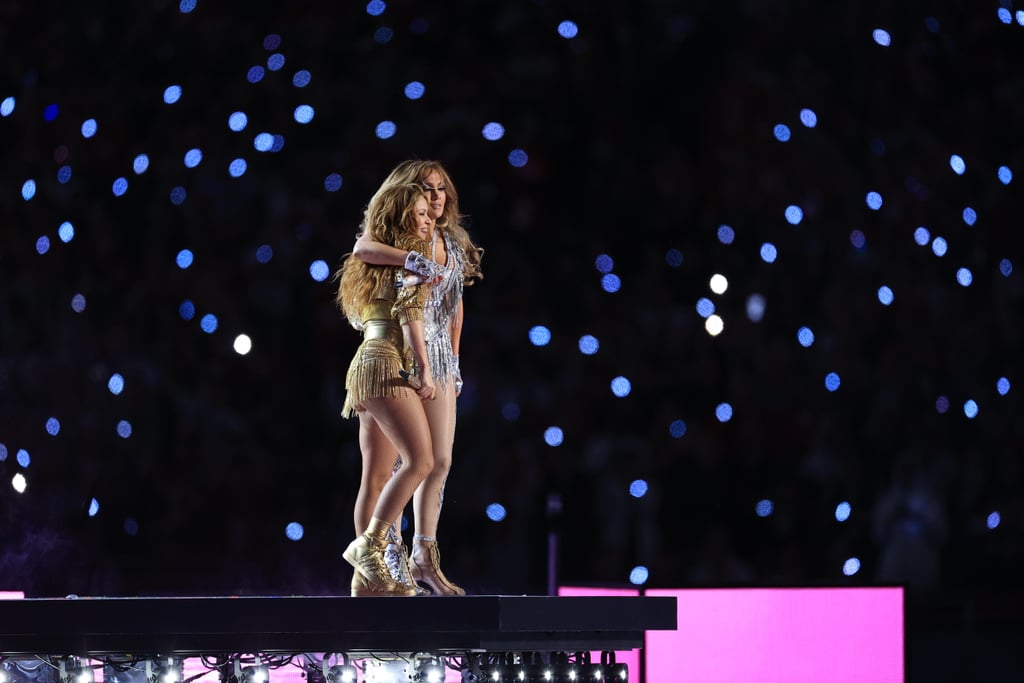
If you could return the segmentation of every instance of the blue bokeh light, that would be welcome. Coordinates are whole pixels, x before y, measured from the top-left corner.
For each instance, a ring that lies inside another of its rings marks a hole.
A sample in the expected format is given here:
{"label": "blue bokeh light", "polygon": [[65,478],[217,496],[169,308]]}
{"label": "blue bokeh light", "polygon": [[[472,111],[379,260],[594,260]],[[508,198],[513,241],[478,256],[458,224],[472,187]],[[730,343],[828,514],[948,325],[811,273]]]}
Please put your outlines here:
{"label": "blue bokeh light", "polygon": [[118,373],[113,373],[108,380],[107,387],[111,394],[116,395],[120,395],[123,391],[125,387],[125,381],[123,376]]}
{"label": "blue bokeh light", "polygon": [[731,226],[723,224],[718,227],[717,236],[720,243],[728,245],[733,243],[735,238],[735,231]]}
{"label": "blue bokeh light", "polygon": [[285,534],[286,538],[292,541],[298,541],[302,539],[304,535],[304,528],[301,523],[293,521],[287,524],[285,530]]}
{"label": "blue bokeh light", "polygon": [[894,301],[894,292],[890,287],[883,285],[877,290],[877,295],[879,302],[886,306],[890,306]]}
{"label": "blue bokeh light", "polygon": [[931,238],[930,232],[925,226],[920,226],[914,230],[914,241],[920,246],[926,246],[929,242]]}
{"label": "blue bokeh light", "polygon": [[1012,181],[1013,177],[1013,173],[1011,169],[1006,166],[1000,166],[997,173],[998,178],[1002,184],[1007,185]]}
{"label": "blue bokeh light", "polygon": [[805,326],[798,329],[797,335],[798,343],[805,348],[809,348],[815,342],[815,336],[812,330],[808,327]]}
{"label": "blue bokeh light", "polygon": [[325,189],[329,192],[336,192],[343,186],[343,179],[341,175],[337,173],[331,173],[325,178],[324,185]]}
{"label": "blue bokeh light", "polygon": [[599,254],[595,260],[595,268],[602,273],[610,273],[614,268],[614,259],[607,254]]}
{"label": "blue bokeh light", "polygon": [[296,72],[293,77],[292,82],[295,87],[300,88],[306,87],[311,81],[311,72],[304,69]]}
{"label": "blue bokeh light", "polygon": [[557,31],[560,36],[566,39],[570,39],[575,38],[578,34],[578,25],[573,21],[569,20],[565,20],[558,23]]}
{"label": "blue bokeh light", "polygon": [[244,175],[247,170],[247,162],[242,158],[235,158],[229,165],[228,171],[230,176],[236,178]]}
{"label": "blue bokeh light", "polygon": [[182,320],[189,321],[193,319],[196,311],[194,303],[190,300],[184,300],[179,306],[178,312]]}
{"label": "blue bokeh light", "polygon": [[958,175],[963,175],[966,169],[966,165],[964,159],[959,155],[955,154],[950,157],[950,165],[953,171]]}
{"label": "blue bokeh light", "polygon": [[836,372],[831,372],[826,375],[824,385],[829,392],[833,392],[837,391],[841,384],[840,376]]}
{"label": "blue bokeh light", "polygon": [[581,336],[578,343],[578,347],[581,353],[585,355],[592,355],[596,354],[600,347],[598,339],[590,334]]}
{"label": "blue bokeh light", "polygon": [[685,435],[687,429],[687,425],[685,421],[681,419],[676,419],[671,422],[669,426],[669,432],[672,437],[678,439]]}
{"label": "blue bokeh light", "polygon": [[525,151],[521,149],[513,149],[508,156],[508,160],[510,165],[516,168],[523,168],[528,162],[529,157]]}
{"label": "blue bokeh light", "polygon": [[639,479],[632,481],[629,487],[629,492],[632,497],[639,498],[643,497],[648,491],[648,483],[642,479]]}
{"label": "blue bokeh light", "polygon": [[800,119],[804,126],[808,128],[814,128],[817,124],[817,116],[815,112],[808,108],[803,108],[800,113]]}
{"label": "blue bokeh light", "polygon": [[758,517],[765,518],[773,514],[774,510],[774,503],[769,499],[762,499],[755,504],[755,513]]}
{"label": "blue bokeh light", "polygon": [[503,125],[497,122],[489,122],[482,128],[482,134],[485,139],[491,141],[496,141],[502,138],[505,133],[505,129]]}
{"label": "blue bokeh light", "polygon": [[733,416],[733,408],[729,403],[723,402],[716,406],[715,415],[719,422],[725,423],[731,420]]}
{"label": "blue bokeh light", "polygon": [[265,77],[265,68],[261,65],[254,65],[247,71],[246,78],[247,81],[254,84],[259,82]]}
{"label": "blue bokeh light", "polygon": [[170,200],[173,205],[181,205],[185,200],[187,196],[187,190],[182,186],[175,186],[170,193]]}
{"label": "blue bokeh light", "polygon": [[994,530],[1000,525],[1001,521],[1001,514],[997,511],[993,511],[987,516],[986,521],[986,527],[990,530]]}
{"label": "blue bokeh light", "polygon": [[217,330],[219,322],[216,316],[212,314],[205,314],[200,321],[200,327],[202,331],[208,334],[211,334]]}
{"label": "blue bokeh light", "polygon": [[31,464],[31,457],[28,451],[24,449],[19,449],[16,454],[16,460],[19,465],[23,468],[28,468]]}
{"label": "blue bokeh light", "polygon": [[75,239],[75,226],[71,224],[71,221],[67,221],[60,223],[60,225],[57,229],[57,237],[60,238],[60,242],[67,244]]}
{"label": "blue bokeh light", "polygon": [[865,201],[868,207],[872,210],[879,210],[882,206],[884,202],[882,195],[874,191],[866,193]]}
{"label": "blue bokeh light", "polygon": [[1013,265],[1011,261],[1007,259],[1002,259],[999,264],[998,268],[1001,275],[1008,277],[1012,274],[1013,270]]}
{"label": "blue bokeh light", "polygon": [[173,104],[179,101],[182,95],[182,89],[180,85],[171,85],[166,88],[163,93],[163,101],[168,104]]}
{"label": "blue bokeh light", "polygon": [[498,522],[502,521],[506,518],[507,514],[506,508],[502,505],[498,503],[490,503],[486,509],[486,515],[491,521]]}
{"label": "blue bokeh light", "polygon": [[962,216],[963,221],[969,226],[974,226],[978,218],[977,213],[974,209],[970,207],[966,207],[963,211]]}
{"label": "blue bokeh light", "polygon": [[886,47],[891,46],[891,36],[888,31],[879,28],[874,30],[872,33],[872,38],[878,45]]}
{"label": "blue bokeh light", "polygon": [[1000,377],[997,381],[996,385],[997,391],[1001,395],[1006,395],[1009,391],[1011,387],[1011,383],[1007,377]]}
{"label": "blue bokeh light", "polygon": [[149,157],[145,154],[138,154],[133,160],[133,171],[138,175],[144,174],[149,167]]}
{"label": "blue bokeh light", "polygon": [[294,116],[295,121],[301,124],[308,124],[314,118],[315,112],[314,108],[311,105],[303,104],[295,108],[293,116]]}
{"label": "blue bokeh light", "polygon": [[61,427],[60,421],[55,417],[49,417],[45,424],[45,429],[47,433],[51,436],[55,436],[59,434]]}
{"label": "blue bokeh light", "polygon": [[379,122],[375,129],[375,134],[378,139],[388,139],[394,136],[397,131],[397,127],[395,123],[388,120]]}
{"label": "blue bokeh light", "polygon": [[256,261],[262,264],[268,263],[273,257],[273,250],[271,246],[265,244],[258,247],[256,251]]}
{"label": "blue bokeh light", "polygon": [[848,520],[852,511],[852,507],[849,502],[843,501],[836,506],[835,513],[835,519],[840,522],[844,522]]}
{"label": "blue bokeh light", "polygon": [[313,261],[309,267],[309,272],[312,279],[318,282],[323,282],[330,276],[330,269],[328,265],[324,260],[319,259],[314,261]]}
{"label": "blue bokeh light", "polygon": [[386,3],[382,0],[370,0],[366,6],[366,13],[372,16],[380,16],[386,9]]}
{"label": "blue bokeh light", "polygon": [[285,65],[286,59],[283,54],[276,53],[269,56],[267,60],[267,68],[271,71],[278,71]]}
{"label": "blue bokeh light", "polygon": [[781,123],[774,126],[773,133],[775,139],[781,142],[786,142],[790,140],[791,136],[791,131],[789,127]]}
{"label": "blue bokeh light", "polygon": [[7,117],[14,111],[16,104],[16,98],[9,96],[0,101],[0,116]]}
{"label": "blue bokeh light", "polygon": [[423,97],[425,93],[425,85],[419,81],[412,81],[405,85],[404,92],[406,97],[411,100],[417,100]]}
{"label": "blue bokeh light", "polygon": [[935,255],[941,257],[947,253],[948,247],[947,241],[941,237],[936,237],[932,243],[932,250]]}
{"label": "blue bokeh light", "polygon": [[636,585],[643,585],[649,580],[649,571],[647,567],[640,565],[633,568],[630,572],[629,579],[631,584]]}
{"label": "blue bokeh light", "polygon": [[671,248],[667,250],[665,258],[667,265],[673,268],[678,268],[683,264],[684,258],[683,252],[676,248]]}
{"label": "blue bokeh light", "polygon": [[133,430],[132,426],[130,422],[126,420],[121,420],[117,423],[116,430],[118,436],[124,439],[129,438],[132,434]]}
{"label": "blue bokeh light", "polygon": [[45,254],[49,251],[50,247],[50,241],[49,237],[44,235],[39,237],[36,242],[36,246],[35,246],[37,253],[41,255]]}
{"label": "blue bokeh light", "polygon": [[963,409],[965,416],[969,419],[974,419],[978,415],[979,411],[979,407],[976,401],[972,399],[968,399],[964,404]]}
{"label": "blue bokeh light", "polygon": [[628,396],[631,392],[631,383],[625,376],[618,376],[611,381],[610,386],[613,395],[620,398]]}
{"label": "blue bokeh light", "polygon": [[842,571],[845,576],[852,576],[858,573],[861,568],[861,561],[855,557],[851,557],[846,560],[843,565]]}
{"label": "blue bokeh light", "polygon": [[112,192],[114,195],[119,197],[124,195],[128,188],[128,183],[127,179],[123,177],[118,177],[114,182],[112,186]]}
{"label": "blue bokeh light", "polygon": [[715,304],[709,299],[705,297],[701,297],[697,302],[695,307],[698,314],[701,318],[707,318],[716,312]]}
{"label": "blue bokeh light", "polygon": [[183,249],[176,255],[176,264],[181,269],[186,269],[190,267],[194,261],[194,254],[188,249]]}
{"label": "blue bokeh light", "polygon": [[564,438],[563,430],[559,427],[555,426],[551,426],[546,429],[543,436],[545,442],[548,446],[555,447],[562,445]]}
{"label": "blue bokeh light", "polygon": [[760,256],[763,261],[767,263],[774,263],[778,255],[777,247],[772,243],[766,242],[761,245],[760,252]]}
{"label": "blue bokeh light", "polygon": [[90,118],[83,122],[81,126],[81,133],[84,138],[92,138],[97,133],[98,125],[95,119]]}
{"label": "blue bokeh light", "polygon": [[973,281],[973,274],[969,268],[962,267],[957,270],[956,277],[958,284],[964,287],[967,287],[971,285]]}
{"label": "blue bokeh light", "polygon": [[535,346],[545,346],[551,341],[552,335],[550,329],[542,325],[536,325],[529,330],[528,335],[530,342]]}
{"label": "blue bokeh light", "polygon": [[611,273],[604,275],[601,279],[601,284],[602,288],[605,292],[612,293],[618,292],[621,287],[621,280],[618,275]]}
{"label": "blue bokeh light", "polygon": [[785,211],[785,217],[788,222],[793,225],[797,225],[803,220],[804,214],[802,209],[798,206],[794,205],[789,205]]}

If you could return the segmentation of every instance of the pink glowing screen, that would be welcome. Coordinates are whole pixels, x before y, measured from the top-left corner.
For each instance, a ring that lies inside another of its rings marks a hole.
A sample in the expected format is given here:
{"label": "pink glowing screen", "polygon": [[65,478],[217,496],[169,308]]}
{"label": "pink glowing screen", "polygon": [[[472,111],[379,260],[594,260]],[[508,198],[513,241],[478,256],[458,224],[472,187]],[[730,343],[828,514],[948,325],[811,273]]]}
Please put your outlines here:
{"label": "pink glowing screen", "polygon": [[645,640],[646,680],[652,683],[667,681],[698,681],[702,683],[734,683],[741,680],[762,683],[904,683],[904,611],[903,588],[879,588],[705,589],[647,590],[644,595],[677,597],[677,631],[648,631]]}
{"label": "pink glowing screen", "polygon": [[[638,596],[640,591],[633,589],[591,588],[575,587],[559,587],[558,596]],[[639,656],[640,650],[616,651],[616,662],[628,664],[628,683],[640,683],[640,665]],[[601,661],[601,651],[591,653],[592,661]],[[647,677],[647,681],[655,681],[660,679]]]}
{"label": "pink glowing screen", "polygon": [[24,593],[20,591],[0,591],[0,600],[13,599],[24,599]]}

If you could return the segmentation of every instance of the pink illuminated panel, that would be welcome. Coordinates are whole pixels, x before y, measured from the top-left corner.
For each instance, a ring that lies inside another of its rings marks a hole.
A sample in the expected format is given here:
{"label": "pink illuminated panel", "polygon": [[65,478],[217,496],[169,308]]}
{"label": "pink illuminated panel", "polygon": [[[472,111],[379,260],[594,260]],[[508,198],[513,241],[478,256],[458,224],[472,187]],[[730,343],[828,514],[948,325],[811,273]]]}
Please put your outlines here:
{"label": "pink illuminated panel", "polygon": [[[635,589],[624,589],[577,587],[560,587],[558,591],[559,596],[639,596],[639,591]],[[639,650],[616,651],[616,662],[628,664],[628,683],[640,683],[640,671]],[[600,661],[601,651],[591,652],[592,661]],[[662,680],[648,676],[646,680],[653,681]]]}
{"label": "pink illuminated panel", "polygon": [[734,683],[739,680],[766,683],[904,683],[904,605],[902,588],[774,588],[770,589],[686,589],[645,591],[648,596],[676,596],[679,628],[675,631],[648,631],[646,643],[646,672],[648,681],[699,681],[703,683]]}
{"label": "pink illuminated panel", "polygon": [[0,591],[0,600],[19,599],[24,599],[24,593],[20,591]]}

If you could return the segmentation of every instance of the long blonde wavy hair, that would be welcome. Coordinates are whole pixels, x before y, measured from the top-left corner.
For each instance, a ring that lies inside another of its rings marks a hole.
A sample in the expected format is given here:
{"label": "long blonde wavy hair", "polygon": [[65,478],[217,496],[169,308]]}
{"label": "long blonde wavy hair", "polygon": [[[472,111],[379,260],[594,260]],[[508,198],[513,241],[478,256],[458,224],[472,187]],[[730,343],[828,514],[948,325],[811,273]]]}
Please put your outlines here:
{"label": "long blonde wavy hair", "polygon": [[[415,235],[416,220],[415,205],[417,200],[426,196],[421,183],[391,184],[384,183],[374,194],[365,208],[359,231],[379,243],[395,246],[399,238],[404,235]],[[334,277],[339,283],[336,299],[337,304],[352,326],[358,329],[362,328],[362,310],[386,287],[392,287],[393,268],[369,265],[347,253]]]}
{"label": "long blonde wavy hair", "polygon": [[398,164],[383,181],[382,186],[414,184],[422,186],[427,176],[435,170],[440,176],[446,192],[446,201],[443,215],[436,221],[436,227],[453,239],[464,252],[466,257],[464,278],[465,284],[470,285],[484,277],[481,268],[481,260],[484,250],[474,244],[464,224],[465,216],[460,213],[458,193],[450,176],[442,164],[434,160],[407,160]]}

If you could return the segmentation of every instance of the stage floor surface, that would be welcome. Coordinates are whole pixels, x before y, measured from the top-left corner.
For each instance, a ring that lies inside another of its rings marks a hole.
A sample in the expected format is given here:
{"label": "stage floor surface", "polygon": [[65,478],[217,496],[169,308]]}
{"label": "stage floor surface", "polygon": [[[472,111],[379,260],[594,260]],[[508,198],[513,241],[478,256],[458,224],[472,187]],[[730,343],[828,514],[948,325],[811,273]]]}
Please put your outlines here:
{"label": "stage floor surface", "polygon": [[624,650],[641,647],[647,630],[675,630],[677,620],[676,597],[583,597],[478,595],[453,597],[243,596],[188,597],[91,597],[0,600],[0,656],[42,655],[91,657],[123,653],[196,656],[230,653],[361,652],[446,652]]}

